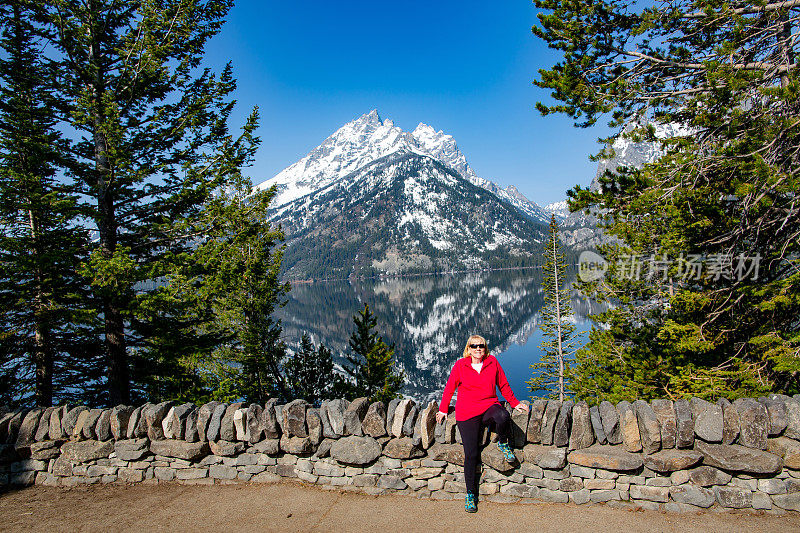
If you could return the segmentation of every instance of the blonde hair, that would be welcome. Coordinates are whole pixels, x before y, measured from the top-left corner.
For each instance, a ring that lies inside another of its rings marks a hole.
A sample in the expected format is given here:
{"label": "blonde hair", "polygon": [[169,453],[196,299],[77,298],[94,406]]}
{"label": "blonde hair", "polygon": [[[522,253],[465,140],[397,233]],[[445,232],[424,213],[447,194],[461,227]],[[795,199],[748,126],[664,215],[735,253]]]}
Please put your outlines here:
{"label": "blonde hair", "polygon": [[473,334],[468,339],[464,349],[462,357],[466,358],[470,357],[469,350],[469,346],[473,341],[478,340],[483,343],[486,347],[483,352],[488,355],[488,346],[486,341],[483,337],[479,335]]}

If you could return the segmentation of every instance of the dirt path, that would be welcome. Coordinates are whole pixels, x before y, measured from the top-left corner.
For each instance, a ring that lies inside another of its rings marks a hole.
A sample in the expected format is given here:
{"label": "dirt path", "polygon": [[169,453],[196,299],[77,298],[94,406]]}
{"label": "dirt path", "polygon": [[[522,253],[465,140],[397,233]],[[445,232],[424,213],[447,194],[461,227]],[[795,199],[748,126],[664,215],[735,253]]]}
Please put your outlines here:
{"label": "dirt path", "polygon": [[82,487],[69,489],[36,487],[0,494],[0,531],[98,531],[104,533],[122,531],[216,531],[313,531],[340,532],[355,531],[384,532],[477,531],[497,532],[518,531],[553,532],[578,531],[629,533],[634,531],[687,533],[782,532],[800,531],[800,514],[780,516],[709,511],[697,514],[670,514],[653,511],[614,509],[603,505],[519,504],[480,503],[478,514],[464,513],[461,501],[437,501],[417,499],[411,496],[393,495],[375,497],[357,493],[331,491],[289,483],[271,485],[234,485],[196,486],[172,484],[148,485],[113,485]]}

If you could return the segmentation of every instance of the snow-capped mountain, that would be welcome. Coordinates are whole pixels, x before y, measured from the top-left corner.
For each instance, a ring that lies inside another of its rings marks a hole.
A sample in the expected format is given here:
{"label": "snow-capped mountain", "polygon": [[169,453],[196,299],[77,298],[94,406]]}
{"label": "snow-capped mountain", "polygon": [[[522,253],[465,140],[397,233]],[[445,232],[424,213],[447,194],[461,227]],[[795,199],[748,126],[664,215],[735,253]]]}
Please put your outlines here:
{"label": "snow-capped mountain", "polygon": [[312,278],[484,268],[538,263],[545,229],[530,213],[544,212],[534,204],[526,212],[517,207],[527,201],[512,187],[501,189],[491,182],[477,177],[452,137],[423,124],[408,134],[373,111],[339,129],[302,159],[258,187],[277,186],[273,221],[280,223],[287,237],[283,264],[291,278]]}

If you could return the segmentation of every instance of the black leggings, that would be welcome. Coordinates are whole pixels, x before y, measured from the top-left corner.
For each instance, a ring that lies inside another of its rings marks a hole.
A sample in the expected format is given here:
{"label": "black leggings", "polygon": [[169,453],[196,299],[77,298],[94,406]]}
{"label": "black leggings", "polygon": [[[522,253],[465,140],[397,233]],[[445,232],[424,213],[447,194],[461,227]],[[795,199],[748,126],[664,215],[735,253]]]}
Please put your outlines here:
{"label": "black leggings", "polygon": [[478,495],[478,488],[475,476],[479,455],[479,441],[482,425],[491,425],[498,436],[498,442],[508,442],[510,425],[510,416],[506,409],[498,404],[494,404],[482,414],[463,421],[456,421],[460,433],[464,449],[464,470],[466,490]]}

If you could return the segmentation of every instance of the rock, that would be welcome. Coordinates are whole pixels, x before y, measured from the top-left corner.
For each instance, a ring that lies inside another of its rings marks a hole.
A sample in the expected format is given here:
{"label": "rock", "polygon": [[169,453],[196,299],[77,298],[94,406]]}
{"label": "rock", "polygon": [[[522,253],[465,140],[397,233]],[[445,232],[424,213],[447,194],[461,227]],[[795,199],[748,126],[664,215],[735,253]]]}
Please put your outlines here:
{"label": "rock", "polygon": [[387,435],[392,436],[392,427],[394,420],[394,415],[396,408],[399,404],[402,399],[400,398],[396,398],[389,401],[386,411],[387,415],[386,424],[386,429]]}
{"label": "rock", "polygon": [[[362,422],[369,408],[369,402],[368,398],[363,397],[357,398],[350,403],[344,413],[344,422],[345,434],[355,435],[360,436],[364,435],[362,424]],[[402,433],[402,426],[401,428],[401,435]]]}
{"label": "rock", "polygon": [[264,409],[262,412],[262,424],[264,428],[264,434],[266,439],[276,439],[280,437],[281,433],[277,419],[277,414],[275,407],[277,404],[277,399],[269,399],[265,404]]}
{"label": "rock", "polygon": [[561,447],[566,447],[569,443],[569,438],[573,404],[575,402],[568,400],[562,403],[554,428],[553,437],[553,445]]}
{"label": "rock", "polygon": [[40,408],[36,408],[27,412],[22,421],[17,432],[16,441],[16,445],[18,448],[28,446],[34,442],[35,442],[35,436],[39,423],[39,421],[44,411]]}
{"label": "rock", "polygon": [[530,415],[528,421],[528,426],[526,434],[527,442],[533,443],[537,443],[541,442],[542,426],[544,413],[547,406],[547,400],[541,399],[535,399],[530,406]]}
{"label": "rock", "polygon": [[553,445],[554,428],[561,408],[561,402],[556,400],[548,400],[542,420],[541,440],[541,444],[546,445]]}
{"label": "rock", "polygon": [[198,416],[199,414],[197,409],[191,409],[184,420],[183,427],[184,441],[192,443],[199,441],[199,433],[197,425]]}
{"label": "rock", "polygon": [[464,464],[464,455],[463,446],[455,444],[445,444],[437,443],[428,450],[428,455],[432,460],[445,461],[451,464],[463,466]]}
{"label": "rock", "polygon": [[166,401],[155,405],[149,409],[143,411],[147,425],[147,435],[151,441],[156,440],[164,440],[164,435],[162,423],[169,411],[177,403],[172,401]]}
{"label": "rock", "polygon": [[394,413],[394,418],[392,421],[390,436],[398,437],[402,437],[402,431],[405,419],[411,409],[412,404],[412,400],[408,399],[403,399],[398,403]]}
{"label": "rock", "polygon": [[[597,440],[598,444],[607,444],[607,437],[604,428],[603,428],[601,415],[598,406],[592,406],[589,410],[591,424],[595,439]],[[588,493],[587,495],[587,503],[588,501]]]}
{"label": "rock", "polygon": [[740,431],[737,443],[750,448],[766,450],[767,438],[770,427],[769,419],[766,407],[762,404],[750,398],[739,398],[732,403],[738,412]]}
{"label": "rock", "polygon": [[328,414],[328,399],[321,402],[319,413],[323,428],[323,438],[336,438],[336,436],[332,429],[329,419]]}
{"label": "rock", "polygon": [[141,412],[142,408],[141,406],[134,409],[131,413],[128,423],[125,435],[125,438],[130,439],[135,438],[136,431],[139,421],[141,417]]}
{"label": "rock", "polygon": [[234,417],[236,412],[242,407],[243,403],[241,402],[237,402],[228,405],[225,410],[220,422],[219,433],[219,440],[222,440],[232,442],[236,441],[236,432],[234,424]]}
{"label": "rock", "polygon": [[529,410],[525,412],[521,412],[508,407],[511,418],[511,431],[509,443],[516,448],[521,448],[526,444],[527,438],[527,430],[530,414],[530,402],[523,400],[519,402],[529,406]]}
{"label": "rock", "polygon": [[684,399],[679,399],[674,402],[674,407],[676,419],[676,447],[681,448],[689,448],[693,446],[695,433],[694,430],[694,420],[692,416],[692,411],[688,400]]}
{"label": "rock", "polygon": [[245,448],[244,443],[224,440],[208,441],[211,452],[215,455],[222,457],[232,457],[244,452]]}
{"label": "rock", "polygon": [[704,455],[704,464],[730,471],[736,471],[757,474],[774,474],[780,472],[783,466],[781,457],[764,451],[754,449],[739,445],[721,445],[696,442],[694,448]]}
{"label": "rock", "polygon": [[285,423],[284,414],[283,416],[284,405],[281,405],[276,402],[274,406],[276,417],[281,434],[287,434]]}
{"label": "rock", "polygon": [[421,447],[426,450],[432,446],[435,440],[436,414],[438,411],[438,405],[432,401],[426,408],[422,410],[418,419],[417,425],[419,429]]}
{"label": "rock", "polygon": [[632,499],[652,501],[664,503],[669,500],[669,489],[666,487],[661,487],[637,485],[631,485],[629,491],[630,496]]}
{"label": "rock", "polygon": [[602,401],[598,407],[600,414],[604,432],[606,436],[608,444],[618,444],[622,443],[622,438],[619,414],[614,405],[607,401]]}
{"label": "rock", "polygon": [[386,411],[384,403],[380,401],[376,401],[369,406],[361,423],[362,429],[365,434],[375,438],[381,437],[387,435],[386,428]]}
{"label": "rock", "polygon": [[644,457],[644,465],[654,471],[664,473],[668,473],[680,470],[684,470],[692,467],[699,463],[703,458],[703,454],[697,451],[691,450],[685,450],[667,449]]}
{"label": "rock", "polygon": [[589,406],[584,400],[574,405],[572,412],[572,426],[569,441],[569,449],[572,450],[586,448],[590,446],[594,443],[594,432],[592,428],[592,424]]}
{"label": "rock", "polygon": [[223,417],[224,417],[228,409],[228,405],[224,403],[218,403],[214,408],[214,410],[211,415],[206,431],[206,437],[209,442],[220,440],[220,431]]}
{"label": "rock", "polygon": [[61,449],[61,458],[76,463],[84,463],[94,460],[107,458],[115,450],[114,443],[110,441],[102,442],[94,440],[89,440],[85,441],[71,441],[64,444]]}
{"label": "rock", "polygon": [[102,415],[103,411],[102,409],[90,409],[82,425],[82,438],[90,440],[99,438],[96,432],[96,425]]}
{"label": "rock", "polygon": [[221,403],[217,401],[212,401],[203,405],[198,409],[197,420],[197,432],[199,441],[203,441],[212,440],[207,438],[207,433],[210,421],[214,413],[217,406]]}
{"label": "rock", "polygon": [[800,441],[800,402],[797,401],[787,396],[782,396],[787,415],[787,426],[783,436]]}
{"label": "rock", "polygon": [[333,443],[330,450],[330,456],[334,459],[342,463],[353,465],[363,465],[371,463],[381,455],[381,446],[374,438],[367,436],[349,436],[340,439]]}
{"label": "rock", "polygon": [[67,411],[66,415],[62,419],[62,429],[66,436],[72,435],[74,430],[75,425],[79,416],[82,411],[88,410],[88,407],[84,406],[77,406]]}
{"label": "rock", "polygon": [[133,436],[136,438],[147,437],[148,435],[148,430],[147,413],[156,406],[151,403],[147,403],[142,406],[137,423]]}
{"label": "rock", "polygon": [[525,463],[535,464],[541,468],[556,470],[563,469],[567,463],[567,450],[563,448],[555,448],[532,444],[528,444],[522,450]]}
{"label": "rock", "polygon": [[752,493],[753,492],[732,487],[715,486],[713,490],[719,504],[724,507],[731,508],[743,508],[752,507]]}
{"label": "rock", "polygon": [[716,468],[709,466],[700,466],[689,471],[689,481],[695,485],[706,487],[706,486],[719,485],[725,485],[731,481],[732,477],[731,475]]}
{"label": "rock", "polygon": [[443,443],[448,443],[448,444],[456,442],[456,438],[457,436],[460,443],[460,435],[458,431],[454,412],[450,412],[444,422],[444,430]]}
{"label": "rock", "polygon": [[693,486],[689,484],[684,485],[669,487],[669,495],[675,502],[693,505],[700,507],[707,508],[713,505],[715,501],[715,496],[713,491],[705,488]]}
{"label": "rock", "polygon": [[288,436],[307,437],[308,433],[306,423],[306,412],[308,405],[306,401],[301,399],[295,399],[284,406],[283,413],[284,427]]}
{"label": "rock", "polygon": [[308,438],[314,446],[318,445],[323,439],[321,419],[319,413],[319,409],[315,408],[309,408],[306,412],[306,421],[308,432]]}
{"label": "rock", "polygon": [[632,453],[627,452],[617,447],[606,445],[594,445],[588,448],[571,452],[567,457],[569,463],[588,467],[614,471],[625,471],[636,470],[642,466],[643,462],[640,456]]}
{"label": "rock", "polygon": [[772,438],[767,440],[767,451],[782,458],[785,467],[796,470],[800,470],[800,443],[788,437]]}
{"label": "rock", "polygon": [[128,425],[131,415],[134,411],[134,407],[122,405],[119,405],[111,409],[109,420],[110,430],[114,440],[123,440],[127,439],[127,433]]}
{"label": "rock", "polygon": [[403,425],[402,431],[402,435],[408,437],[412,437],[414,433],[414,426],[416,422],[418,415],[418,409],[412,400],[411,406],[408,413],[405,418]]}
{"label": "rock", "polygon": [[636,414],[642,448],[644,454],[651,454],[656,452],[661,449],[661,432],[659,423],[656,415],[650,404],[642,400],[637,400],[632,404]]}
{"label": "rock", "polygon": [[[34,436],[34,440],[38,442],[48,440],[49,434],[50,422],[51,414],[59,408],[53,407],[48,407],[44,409],[42,414],[36,431]],[[53,438],[59,438],[57,435]]]}
{"label": "rock", "polygon": [[286,453],[297,455],[311,455],[314,451],[314,447],[309,437],[289,436],[285,434],[280,439],[280,449]]}
{"label": "rock", "polygon": [[334,439],[324,438],[320,443],[316,451],[313,455],[313,458],[321,458],[328,457],[330,452],[330,448],[335,440]]}
{"label": "rock", "polygon": [[795,493],[775,495],[771,497],[775,506],[785,510],[796,511],[800,511],[800,491]]}
{"label": "rock", "polygon": [[385,446],[382,453],[385,456],[397,459],[410,459],[424,456],[425,454],[420,445],[414,443],[413,439],[408,437],[403,437],[399,438],[393,438],[388,441]]}
{"label": "rock", "polygon": [[707,442],[717,443],[722,442],[723,434],[723,415],[721,407],[699,398],[691,398],[690,405],[693,414],[695,435],[701,439]]}
{"label": "rock", "polygon": [[635,411],[630,403],[626,401],[622,401],[617,404],[617,410],[619,414],[622,439],[625,449],[629,452],[637,452],[642,450],[641,439],[638,423]]}
{"label": "rock", "polygon": [[116,452],[118,460],[127,461],[138,461],[150,453],[149,443],[150,444],[149,438],[145,438],[129,439],[125,439],[114,442],[114,451]]}
{"label": "rock", "polygon": [[777,436],[781,434],[787,426],[788,422],[786,408],[784,402],[772,397],[761,397],[757,399],[761,404],[765,406],[768,414],[769,424],[768,436]]}
{"label": "rock", "polygon": [[[64,444],[64,440],[58,439],[60,440],[48,440],[32,443],[30,446],[31,459],[38,461],[46,461],[57,458],[61,455],[60,447]],[[2,454],[0,451],[0,463],[2,463]]]}
{"label": "rock", "polygon": [[739,419],[737,410],[730,401],[724,398],[719,398],[716,404],[721,408],[723,417],[723,429],[722,444],[733,444],[738,436],[739,434]]}
{"label": "rock", "polygon": [[113,436],[111,430],[110,420],[111,416],[111,409],[104,409],[100,415],[95,426],[94,431],[98,440],[103,441],[111,440]]}
{"label": "rock", "polygon": [[484,447],[480,454],[481,463],[494,469],[500,472],[506,472],[514,469],[514,466],[506,461],[502,453],[495,444],[491,444],[485,447]]}
{"label": "rock", "polygon": [[167,457],[173,457],[192,462],[196,462],[210,454],[211,450],[208,442],[201,442],[189,443],[184,441],[174,440],[163,440],[159,441],[150,441],[150,451],[155,454]]}
{"label": "rock", "polygon": [[74,440],[82,440],[86,438],[83,435],[84,431],[84,427],[86,423],[91,411],[87,408],[79,413],[72,432],[69,437]]}
{"label": "rock", "polygon": [[189,413],[195,409],[194,403],[184,403],[184,404],[171,407],[167,414],[162,421],[162,429],[166,439],[176,439],[183,440],[185,436],[185,420]]}
{"label": "rock", "polygon": [[237,410],[234,414],[233,423],[234,421],[234,429],[237,441],[250,442],[249,425],[247,418],[247,414],[248,408],[243,407]]}
{"label": "rock", "polygon": [[650,402],[650,406],[655,414],[659,425],[661,438],[661,447],[665,449],[671,448],[675,448],[676,444],[677,430],[676,416],[672,400],[662,399],[655,399]]}
{"label": "rock", "polygon": [[49,421],[49,430],[48,432],[50,440],[55,440],[67,438],[67,434],[64,430],[62,421],[68,411],[68,407],[65,405],[54,410],[51,414]]}
{"label": "rock", "polygon": [[280,439],[265,439],[253,445],[247,449],[248,453],[258,453],[270,455],[276,455],[280,453]]}
{"label": "rock", "polygon": [[327,413],[333,434],[332,438],[345,435],[345,428],[344,413],[347,407],[347,402],[343,399],[337,399],[327,402]]}

